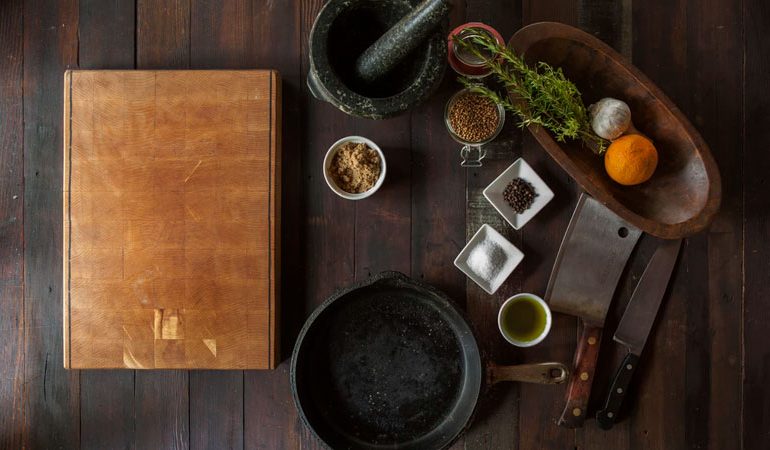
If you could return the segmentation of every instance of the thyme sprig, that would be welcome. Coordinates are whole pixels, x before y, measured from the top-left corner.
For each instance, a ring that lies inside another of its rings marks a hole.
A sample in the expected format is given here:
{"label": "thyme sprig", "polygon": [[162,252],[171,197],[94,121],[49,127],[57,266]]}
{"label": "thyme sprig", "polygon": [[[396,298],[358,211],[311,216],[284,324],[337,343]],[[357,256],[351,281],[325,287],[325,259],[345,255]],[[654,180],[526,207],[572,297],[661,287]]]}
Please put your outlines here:
{"label": "thyme sprig", "polygon": [[[466,41],[453,36],[454,42],[487,62],[487,66],[510,95],[502,95],[490,88],[466,77],[461,77],[460,82],[470,91],[486,97],[517,115],[520,120],[519,127],[537,124],[550,131],[558,142],[565,142],[569,139],[579,139],[590,149],[599,154],[603,153],[609,143],[594,133],[590,125],[589,116],[579,91],[575,85],[565,77],[560,68],[555,68],[544,62],[539,62],[535,67],[531,67],[512,50],[485,33],[478,33]],[[483,53],[482,48],[493,54],[491,58]]]}

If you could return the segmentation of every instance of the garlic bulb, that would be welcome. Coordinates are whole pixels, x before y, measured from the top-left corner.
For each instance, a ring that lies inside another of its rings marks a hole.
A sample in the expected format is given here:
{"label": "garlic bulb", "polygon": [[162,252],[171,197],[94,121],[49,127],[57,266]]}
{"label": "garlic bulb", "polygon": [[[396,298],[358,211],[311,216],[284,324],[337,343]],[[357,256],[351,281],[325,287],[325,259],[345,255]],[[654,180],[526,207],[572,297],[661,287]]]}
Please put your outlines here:
{"label": "garlic bulb", "polygon": [[607,97],[600,100],[588,108],[590,116],[592,130],[600,137],[609,140],[613,140],[619,137],[628,130],[631,124],[631,112],[629,106],[623,101],[616,99]]}

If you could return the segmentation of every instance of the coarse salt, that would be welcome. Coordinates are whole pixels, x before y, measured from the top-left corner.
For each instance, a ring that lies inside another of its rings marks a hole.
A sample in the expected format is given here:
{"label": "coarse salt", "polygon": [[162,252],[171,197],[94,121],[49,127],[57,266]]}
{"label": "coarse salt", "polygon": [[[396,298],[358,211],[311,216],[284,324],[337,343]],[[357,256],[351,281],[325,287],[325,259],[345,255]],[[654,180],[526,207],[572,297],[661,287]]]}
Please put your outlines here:
{"label": "coarse salt", "polygon": [[504,249],[498,243],[491,239],[485,237],[470,253],[467,260],[468,267],[475,275],[492,285],[496,285],[499,277],[507,271],[503,270],[510,264],[510,259]]}

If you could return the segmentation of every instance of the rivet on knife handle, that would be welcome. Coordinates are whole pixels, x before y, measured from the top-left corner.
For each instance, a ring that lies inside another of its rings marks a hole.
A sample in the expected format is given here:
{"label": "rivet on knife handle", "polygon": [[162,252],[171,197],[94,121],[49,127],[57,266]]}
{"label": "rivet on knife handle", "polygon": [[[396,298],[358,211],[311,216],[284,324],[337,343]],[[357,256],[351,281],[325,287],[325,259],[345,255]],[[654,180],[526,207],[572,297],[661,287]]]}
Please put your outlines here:
{"label": "rivet on knife handle", "polygon": [[569,428],[580,428],[584,422],[597,362],[602,331],[599,327],[584,326],[577,347],[573,371],[567,389],[565,407],[557,425]]}
{"label": "rivet on knife handle", "polygon": [[613,379],[604,408],[596,413],[596,418],[598,423],[601,428],[606,430],[611,428],[614,424],[631,380],[640,358],[632,353],[628,353],[616,373]]}

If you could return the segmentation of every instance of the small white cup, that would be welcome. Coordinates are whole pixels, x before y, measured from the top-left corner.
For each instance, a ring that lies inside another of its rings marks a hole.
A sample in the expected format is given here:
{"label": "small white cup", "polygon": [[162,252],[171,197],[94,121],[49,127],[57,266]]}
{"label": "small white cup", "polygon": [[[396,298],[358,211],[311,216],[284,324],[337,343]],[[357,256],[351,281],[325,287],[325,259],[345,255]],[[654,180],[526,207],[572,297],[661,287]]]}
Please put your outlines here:
{"label": "small white cup", "polygon": [[[337,141],[329,148],[324,159],[323,168],[324,179],[331,190],[341,197],[350,200],[360,200],[368,197],[372,195],[381,187],[384,182],[387,168],[384,154],[377,144],[369,139],[359,136],[348,136]],[[370,148],[376,151],[380,158],[380,166],[381,168],[380,175],[374,186],[367,191],[362,193],[350,193],[338,187],[328,172],[337,149],[348,142],[360,143],[364,143]]]}
{"label": "small white cup", "polygon": [[[499,309],[498,318],[498,327],[502,336],[511,344],[520,347],[531,347],[543,341],[550,331],[552,323],[552,313],[546,302],[540,297],[536,295],[528,293],[521,293],[511,297],[505,301]],[[507,335],[503,328],[503,316],[509,306],[513,303],[523,299],[529,299],[533,300],[545,311],[546,319],[546,324],[541,334],[533,340],[529,341],[519,341]]]}

